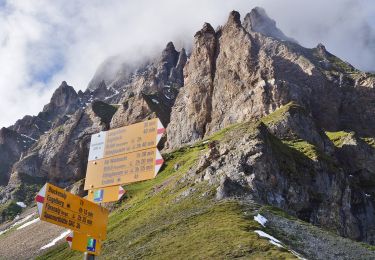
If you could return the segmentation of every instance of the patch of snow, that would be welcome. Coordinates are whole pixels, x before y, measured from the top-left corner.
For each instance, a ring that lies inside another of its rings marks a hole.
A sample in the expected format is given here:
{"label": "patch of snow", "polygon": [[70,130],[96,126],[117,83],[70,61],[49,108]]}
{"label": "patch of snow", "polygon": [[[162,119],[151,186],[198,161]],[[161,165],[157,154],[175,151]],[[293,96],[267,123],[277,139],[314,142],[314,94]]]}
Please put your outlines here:
{"label": "patch of snow", "polygon": [[371,195],[366,193],[365,196],[367,197],[371,197]]}
{"label": "patch of snow", "polygon": [[270,243],[277,246],[277,247],[284,248],[284,246],[282,246],[282,245],[278,243],[273,241],[274,240],[269,240]]}
{"label": "patch of snow", "polygon": [[287,250],[290,252],[298,258],[298,259],[303,260],[308,260],[300,255],[300,254],[293,250]]}
{"label": "patch of snow", "polygon": [[264,227],[265,227],[265,225],[268,220],[263,216],[258,213],[258,215],[256,216],[254,216],[254,220],[256,221]]}
{"label": "patch of snow", "polygon": [[31,214],[16,222],[9,228],[11,228],[18,225],[23,223],[30,219],[31,218],[36,214],[34,213]]}
{"label": "patch of snow", "polygon": [[[261,237],[268,238],[270,243],[276,246],[281,248],[285,248],[281,243],[281,241],[280,241],[274,237],[268,234],[263,231],[259,230],[255,230],[254,232],[258,234]],[[303,260],[307,260],[304,258],[299,254],[293,250],[288,249],[288,251],[292,253],[294,255],[299,259]],[[258,214],[258,216],[262,216],[260,215]],[[254,218],[255,220],[255,217]]]}
{"label": "patch of snow", "polygon": [[39,128],[35,123],[34,125],[38,130]]}
{"label": "patch of snow", "polygon": [[[0,235],[4,234],[5,233],[11,229],[12,228],[16,226],[25,222],[31,218],[36,214],[34,213],[31,214],[20,220],[11,225],[10,227],[2,231],[0,231]],[[19,215],[17,215],[17,218],[16,216],[15,220],[19,218]],[[17,230],[19,229],[18,227]]]}
{"label": "patch of snow", "polygon": [[38,218],[32,220],[28,222],[27,222],[16,229],[18,230],[22,229],[28,226],[38,222],[39,221],[41,220]]}
{"label": "patch of snow", "polygon": [[279,240],[268,234],[263,231],[259,230],[257,230],[253,231],[259,235],[259,236],[267,238],[277,243],[282,243]]}
{"label": "patch of snow", "polygon": [[104,98],[104,100],[110,99],[111,98],[119,94],[119,91],[118,90],[111,87],[111,88],[114,92],[115,93],[111,95]]}
{"label": "patch of snow", "polygon": [[68,230],[66,231],[65,231],[57,237],[54,239],[49,243],[41,247],[40,250],[42,250],[53,246],[59,241],[67,236],[67,235],[72,231]]}
{"label": "patch of snow", "polygon": [[343,79],[343,75],[341,72],[339,79],[339,87],[341,88],[342,87]]}
{"label": "patch of snow", "polygon": [[265,86],[266,86],[266,82],[263,80],[262,80],[257,83],[257,87],[261,88]]}
{"label": "patch of snow", "polygon": [[26,208],[26,204],[23,202],[16,202],[17,205],[23,208]]}
{"label": "patch of snow", "polygon": [[156,99],[152,99],[153,102],[157,104],[159,104],[159,103]]}
{"label": "patch of snow", "polygon": [[275,83],[275,78],[271,78],[273,79],[268,80],[268,84],[269,83],[272,85],[276,84]]}
{"label": "patch of snow", "polygon": [[[37,140],[28,136],[24,134],[22,134],[20,135],[31,140],[36,141],[37,141]],[[34,125],[36,126],[35,123]],[[38,129],[39,129],[39,128],[38,127]]]}

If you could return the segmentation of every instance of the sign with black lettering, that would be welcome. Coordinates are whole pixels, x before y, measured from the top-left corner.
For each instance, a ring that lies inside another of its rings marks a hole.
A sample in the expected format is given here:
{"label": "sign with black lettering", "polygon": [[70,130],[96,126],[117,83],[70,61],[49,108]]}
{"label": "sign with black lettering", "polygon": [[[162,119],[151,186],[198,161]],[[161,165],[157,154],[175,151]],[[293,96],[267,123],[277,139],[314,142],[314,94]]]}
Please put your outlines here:
{"label": "sign with black lettering", "polygon": [[75,231],[89,235],[102,240],[106,239],[106,231],[108,219],[108,210],[96,204],[48,183],[46,183],[37,195],[35,199],[37,203],[40,219]]}
{"label": "sign with black lettering", "polygon": [[163,163],[163,159],[156,147],[135,152],[128,153],[93,161],[88,162],[87,170],[84,189],[89,190],[110,186],[126,184],[139,181],[147,180],[155,178]]}
{"label": "sign with black lettering", "polygon": [[156,147],[162,136],[165,131],[165,129],[158,118],[156,118],[143,122],[134,124],[127,126],[114,129],[107,131],[103,131],[97,134],[92,135],[91,139],[89,155],[88,161],[98,160],[122,154],[129,153],[154,147]]}

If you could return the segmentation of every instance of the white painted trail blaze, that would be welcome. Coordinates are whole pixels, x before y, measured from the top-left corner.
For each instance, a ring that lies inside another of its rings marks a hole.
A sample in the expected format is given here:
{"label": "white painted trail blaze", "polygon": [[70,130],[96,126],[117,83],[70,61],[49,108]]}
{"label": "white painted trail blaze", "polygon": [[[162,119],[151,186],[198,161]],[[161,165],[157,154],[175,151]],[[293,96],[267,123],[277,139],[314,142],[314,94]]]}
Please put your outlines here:
{"label": "white painted trail blaze", "polygon": [[155,168],[155,175],[153,176],[156,176],[160,169],[163,164],[164,161],[158,149],[156,149],[156,153]]}
{"label": "white painted trail blaze", "polygon": [[156,144],[158,144],[166,130],[162,124],[160,120],[161,119],[158,119],[157,128]]}
{"label": "white painted trail blaze", "polygon": [[119,186],[119,190],[118,199],[119,199],[125,194],[125,190],[121,187],[123,186]]}
{"label": "white painted trail blaze", "polygon": [[43,205],[44,200],[46,192],[46,185],[48,184],[45,184],[36,196],[35,199],[35,200],[37,203],[38,213],[40,217],[42,215]]}
{"label": "white painted trail blaze", "polygon": [[40,250],[42,250],[53,246],[59,241],[66,237],[66,236],[72,231],[68,230],[66,231],[65,231],[56,238],[54,239],[49,243],[41,247]]}

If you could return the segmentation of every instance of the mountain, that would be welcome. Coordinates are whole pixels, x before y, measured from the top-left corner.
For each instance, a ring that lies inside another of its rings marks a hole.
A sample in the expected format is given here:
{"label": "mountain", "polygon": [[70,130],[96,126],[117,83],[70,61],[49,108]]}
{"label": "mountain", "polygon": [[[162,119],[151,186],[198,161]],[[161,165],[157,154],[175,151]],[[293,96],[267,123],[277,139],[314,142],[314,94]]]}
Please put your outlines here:
{"label": "mountain", "polygon": [[[371,245],[375,245],[375,98],[375,75],[360,71],[332,54],[321,43],[310,50],[284,34],[262,8],[255,8],[241,20],[239,12],[232,11],[226,23],[215,30],[208,22],[194,35],[192,51],[176,50],[173,43],[168,43],[161,54],[135,65],[126,63],[118,57],[108,58],[98,69],[85,92],[77,92],[64,81],[54,93],[51,100],[37,116],[26,116],[9,128],[0,130],[0,197],[3,222],[15,214],[8,209],[11,202],[22,201],[31,206],[33,195],[45,181],[71,189],[82,195],[82,179],[85,175],[90,137],[94,133],[127,125],[158,116],[167,128],[167,135],[160,145],[167,163],[155,180],[127,186],[128,196],[122,203],[116,204],[110,221],[109,234],[110,240],[104,244],[104,252],[110,257],[155,257],[172,258],[178,256],[178,248],[187,253],[192,253],[198,244],[207,251],[197,251],[196,257],[219,258],[227,254],[228,258],[239,257],[293,257],[293,251],[311,259],[335,259],[338,254],[344,259],[352,259],[360,254],[366,259],[375,258]],[[267,231],[279,239],[284,249],[257,240],[259,230]],[[256,221],[257,214],[264,214],[269,221],[265,228]],[[156,247],[156,243],[161,243],[168,252]],[[61,249],[61,257],[67,257],[66,249]],[[200,234],[195,238],[188,228]],[[13,222],[5,222],[3,226],[8,226]],[[366,246],[353,241],[366,242]],[[125,248],[121,242],[130,243]],[[207,231],[211,224],[213,232]],[[322,240],[327,243],[313,242]]]}

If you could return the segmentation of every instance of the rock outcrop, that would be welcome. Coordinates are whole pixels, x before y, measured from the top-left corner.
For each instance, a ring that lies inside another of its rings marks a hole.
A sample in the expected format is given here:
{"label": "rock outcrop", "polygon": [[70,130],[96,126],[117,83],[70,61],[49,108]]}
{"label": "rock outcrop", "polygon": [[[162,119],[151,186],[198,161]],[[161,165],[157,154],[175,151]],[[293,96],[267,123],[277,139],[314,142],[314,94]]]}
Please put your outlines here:
{"label": "rock outcrop", "polygon": [[26,136],[23,136],[12,130],[5,128],[1,128],[0,131],[0,186],[8,183],[10,176],[10,171],[13,164],[20,159],[23,153],[36,141]]}
{"label": "rock outcrop", "polygon": [[374,75],[362,73],[343,61],[331,54],[321,45],[313,49],[308,49],[288,40],[279,40],[276,36],[269,37],[269,33],[254,29],[252,24],[259,23],[262,19],[255,22],[253,17],[258,15],[260,11],[256,9],[246,16],[245,20],[242,24],[238,13],[233,11],[225,25],[215,32],[209,24],[205,24],[203,29],[196,33],[192,54],[185,68],[184,88],[180,91],[171,115],[171,122],[168,128],[168,147],[172,149],[199,139],[233,123],[259,118],[292,101],[304,106],[322,128],[333,131],[344,129],[353,130],[361,135],[374,136],[375,132],[375,123],[373,106],[364,106],[375,101],[374,80]]}
{"label": "rock outcrop", "polygon": [[[46,180],[65,188],[85,176],[90,135],[103,130],[120,127],[158,116],[167,128],[166,152],[208,137],[209,150],[199,157],[198,163],[179,182],[207,182],[216,193],[216,199],[235,198],[245,203],[249,201],[276,206],[301,219],[323,227],[349,238],[375,244],[374,178],[375,174],[375,106],[375,75],[362,72],[328,52],[322,43],[311,49],[305,48],[281,32],[261,8],[254,8],[242,21],[238,12],[231,12],[226,23],[215,30],[207,22],[195,35],[191,55],[182,48],[179,52],[170,41],[160,55],[136,64],[128,64],[118,57],[110,58],[98,69],[86,91],[77,92],[64,81],[56,91],[50,101],[37,116],[26,116],[8,129],[0,129],[0,202],[19,198],[27,200]],[[227,127],[224,140],[222,132],[211,137],[211,135]],[[76,193],[83,194],[77,184],[73,189]]]}
{"label": "rock outcrop", "polygon": [[268,16],[263,8],[257,7],[253,9],[252,10],[252,11],[245,16],[243,26],[249,31],[251,31],[258,32],[266,36],[272,37],[283,41],[288,41],[297,43],[296,40],[286,36],[276,25],[276,22],[270,18]]}
{"label": "rock outcrop", "polygon": [[257,123],[245,123],[232,127],[226,134],[224,139],[211,142],[210,149],[202,155],[196,167],[192,169],[186,178],[193,182],[199,182],[206,181],[216,189],[216,199],[231,198],[236,198],[246,201],[253,201],[278,207],[303,220],[328,229],[351,239],[365,241],[371,244],[375,243],[374,181],[372,181],[375,171],[372,166],[375,159],[375,149],[363,141],[353,139],[350,135],[331,141],[322,130],[315,125],[313,118],[306,115],[304,110],[289,104]]}

